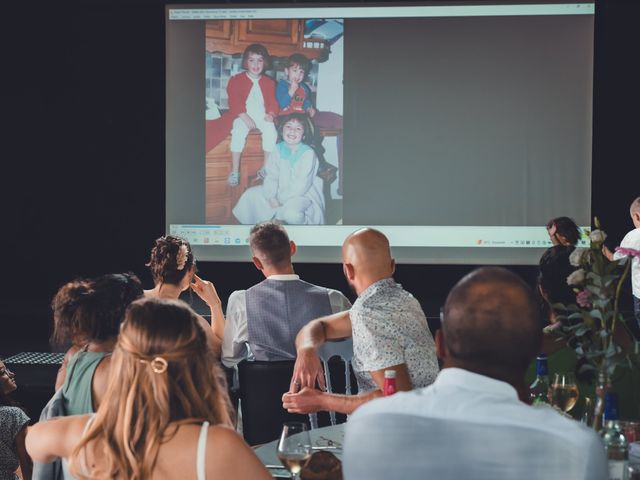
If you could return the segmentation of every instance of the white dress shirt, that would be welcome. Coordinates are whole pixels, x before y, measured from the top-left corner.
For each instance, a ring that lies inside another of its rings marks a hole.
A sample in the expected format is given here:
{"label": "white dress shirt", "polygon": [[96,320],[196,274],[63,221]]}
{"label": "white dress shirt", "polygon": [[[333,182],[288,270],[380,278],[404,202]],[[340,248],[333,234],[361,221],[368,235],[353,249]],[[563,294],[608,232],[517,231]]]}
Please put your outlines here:
{"label": "white dress shirt", "polygon": [[[633,257],[631,270],[632,290],[633,296],[640,299],[640,258],[636,257]],[[626,234],[621,243],[620,247],[638,250],[640,250],[640,228],[636,228]],[[618,260],[625,257],[622,253],[616,252],[614,255],[614,260]]]}

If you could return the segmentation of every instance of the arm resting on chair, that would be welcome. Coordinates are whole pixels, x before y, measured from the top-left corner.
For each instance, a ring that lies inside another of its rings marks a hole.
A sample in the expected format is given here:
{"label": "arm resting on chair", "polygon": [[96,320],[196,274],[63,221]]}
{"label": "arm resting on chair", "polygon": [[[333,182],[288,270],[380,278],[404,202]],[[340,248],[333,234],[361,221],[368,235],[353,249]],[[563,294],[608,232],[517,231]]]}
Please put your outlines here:
{"label": "arm resting on chair", "polygon": [[376,382],[378,389],[366,393],[361,395],[344,395],[322,392],[308,387],[304,388],[298,393],[285,393],[283,396],[283,408],[287,409],[290,413],[310,413],[320,411],[333,411],[346,414],[351,414],[359,406],[373,399],[383,395],[382,390],[384,383],[384,370],[396,370],[396,387],[397,391],[408,391],[412,389],[411,380],[405,363],[401,364],[371,372],[372,379]]}
{"label": "arm resting on chair", "polygon": [[325,389],[325,383],[322,368],[317,349],[327,340],[343,338],[351,336],[351,323],[348,310],[314,320],[301,329],[296,338],[297,356],[289,392],[295,393],[306,387],[314,388],[317,382],[321,388]]}

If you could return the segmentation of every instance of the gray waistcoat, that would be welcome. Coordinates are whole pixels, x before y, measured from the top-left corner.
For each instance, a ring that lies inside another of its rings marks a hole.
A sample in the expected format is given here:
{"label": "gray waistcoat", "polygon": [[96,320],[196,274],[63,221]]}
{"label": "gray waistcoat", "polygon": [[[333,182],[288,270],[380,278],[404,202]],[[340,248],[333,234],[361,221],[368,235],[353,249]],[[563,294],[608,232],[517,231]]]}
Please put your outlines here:
{"label": "gray waistcoat", "polygon": [[327,289],[310,284],[301,280],[292,280],[288,281],[267,279],[247,290],[245,299],[246,303],[248,334],[248,342],[256,360],[263,361],[289,360],[296,358],[295,338],[300,329],[313,319],[333,313],[332,311]]}

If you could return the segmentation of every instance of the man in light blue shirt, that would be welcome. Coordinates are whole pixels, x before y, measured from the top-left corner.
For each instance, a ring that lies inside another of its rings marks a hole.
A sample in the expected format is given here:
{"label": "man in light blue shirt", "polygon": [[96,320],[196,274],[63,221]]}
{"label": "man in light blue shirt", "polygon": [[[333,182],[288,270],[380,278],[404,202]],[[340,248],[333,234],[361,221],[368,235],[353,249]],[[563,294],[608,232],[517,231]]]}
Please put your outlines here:
{"label": "man in light blue shirt", "polygon": [[373,401],[361,407],[350,418],[346,428],[344,456],[345,479],[377,479],[400,478],[407,480],[434,478],[443,480],[467,478],[499,480],[522,478],[538,480],[560,479],[591,480],[608,478],[603,444],[594,431],[560,414],[547,405],[531,407],[521,400],[528,400],[528,388],[523,381],[527,367],[541,346],[541,333],[538,309],[530,290],[517,276],[507,270],[495,267],[478,269],[465,277],[452,289],[446,301],[442,327],[436,334],[436,348],[444,366],[432,386]]}

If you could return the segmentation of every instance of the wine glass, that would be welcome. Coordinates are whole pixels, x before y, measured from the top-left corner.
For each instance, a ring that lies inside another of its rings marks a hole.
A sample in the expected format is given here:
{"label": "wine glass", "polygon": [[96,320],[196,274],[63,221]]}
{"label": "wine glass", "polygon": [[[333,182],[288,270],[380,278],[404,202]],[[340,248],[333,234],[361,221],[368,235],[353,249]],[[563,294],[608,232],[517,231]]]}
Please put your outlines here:
{"label": "wine glass", "polygon": [[575,377],[573,373],[556,373],[551,387],[551,404],[556,407],[565,412],[569,412],[576,404],[579,396],[578,386]]}
{"label": "wine glass", "polygon": [[299,479],[299,473],[306,462],[310,457],[312,448],[309,434],[306,424],[299,422],[288,422],[283,424],[282,433],[277,448],[277,453],[278,457],[287,470],[291,472],[291,478]]}

